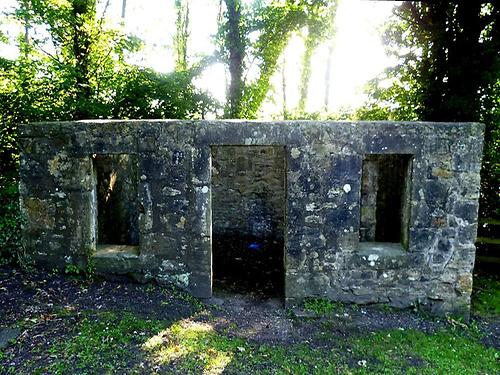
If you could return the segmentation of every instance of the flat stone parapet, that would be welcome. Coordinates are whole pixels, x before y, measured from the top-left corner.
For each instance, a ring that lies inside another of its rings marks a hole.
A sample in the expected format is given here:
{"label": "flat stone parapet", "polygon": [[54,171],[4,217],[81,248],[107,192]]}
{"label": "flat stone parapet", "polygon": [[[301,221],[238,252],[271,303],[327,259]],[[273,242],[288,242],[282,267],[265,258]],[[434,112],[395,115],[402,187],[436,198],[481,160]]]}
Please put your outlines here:
{"label": "flat stone parapet", "polygon": [[291,305],[311,296],[356,303],[385,303],[396,307],[418,306],[440,315],[450,313],[468,316],[472,284],[484,125],[476,123],[288,121],[284,122],[143,120],[123,121],[100,120],[28,124],[18,127],[21,150],[21,207],[25,220],[23,239],[26,250],[36,264],[49,269],[73,264],[85,267],[91,260],[102,273],[132,274],[138,279],[174,283],[200,297],[212,296],[213,239],[228,235],[249,237],[248,251],[258,251],[262,243],[281,243],[284,284],[283,298]]}

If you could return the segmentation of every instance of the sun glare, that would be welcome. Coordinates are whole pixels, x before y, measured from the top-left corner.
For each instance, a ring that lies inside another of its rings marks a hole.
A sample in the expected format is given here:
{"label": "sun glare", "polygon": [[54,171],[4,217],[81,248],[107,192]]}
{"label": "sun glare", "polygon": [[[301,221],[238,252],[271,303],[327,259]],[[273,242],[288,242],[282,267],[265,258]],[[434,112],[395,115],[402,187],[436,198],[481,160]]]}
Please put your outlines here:
{"label": "sun glare", "polygon": [[[339,0],[335,25],[336,32],[334,38],[320,46],[312,57],[312,71],[306,108],[310,112],[325,110],[325,78],[328,59],[330,63],[330,82],[328,96],[328,112],[333,112],[345,107],[355,108],[361,105],[365,99],[362,88],[370,79],[374,78],[386,68],[394,64],[394,60],[386,54],[378,30],[391,14],[393,8],[401,2],[387,1]],[[110,0],[107,9],[103,0],[99,2],[98,15],[105,14],[116,25],[124,28],[125,32],[136,35],[144,41],[144,48],[138,53],[129,56],[129,62],[165,73],[174,70],[174,56],[172,42],[175,31],[175,11],[172,2],[161,0],[128,0],[125,17],[122,17],[122,0]],[[273,86],[262,109],[263,118],[277,117],[283,110],[283,68],[285,77],[287,106],[288,111],[295,109],[298,103],[301,60],[303,49],[303,42],[299,36],[292,37],[284,55],[285,66],[277,71],[272,80]],[[191,62],[198,60],[201,56],[211,54],[215,51],[214,36],[217,31],[217,18],[219,10],[219,2],[211,0],[191,0],[190,19],[190,36],[188,47]],[[225,99],[228,74],[222,63],[209,66],[195,82],[198,87],[209,91],[212,96],[223,103]],[[14,24],[5,17],[0,24],[3,30],[8,32],[9,44],[0,44],[0,57],[15,58],[18,53],[16,41],[22,25]],[[15,4],[15,0],[3,0],[0,11],[11,10]],[[329,59],[329,42],[333,47],[332,53]]]}

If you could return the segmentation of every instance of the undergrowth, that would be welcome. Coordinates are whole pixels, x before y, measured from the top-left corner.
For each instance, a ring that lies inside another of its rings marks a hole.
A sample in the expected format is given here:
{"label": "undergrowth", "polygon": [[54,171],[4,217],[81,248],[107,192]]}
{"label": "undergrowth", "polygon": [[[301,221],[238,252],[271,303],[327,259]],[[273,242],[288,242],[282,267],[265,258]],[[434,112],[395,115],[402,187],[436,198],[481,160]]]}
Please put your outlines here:
{"label": "undergrowth", "polygon": [[17,264],[22,267],[27,265],[26,258],[21,241],[21,217],[19,207],[19,192],[16,178],[7,174],[6,176],[0,176],[0,265],[11,264]]}

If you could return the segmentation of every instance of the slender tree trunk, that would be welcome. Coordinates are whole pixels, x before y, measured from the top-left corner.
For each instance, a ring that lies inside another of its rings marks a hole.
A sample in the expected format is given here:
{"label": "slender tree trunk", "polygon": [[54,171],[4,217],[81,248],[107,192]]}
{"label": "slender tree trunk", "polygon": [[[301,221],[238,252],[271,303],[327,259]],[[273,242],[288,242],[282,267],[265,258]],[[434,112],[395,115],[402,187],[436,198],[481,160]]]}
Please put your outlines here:
{"label": "slender tree trunk", "polygon": [[331,66],[333,51],[334,49],[333,42],[331,42],[328,48],[328,53],[326,65],[325,78],[325,82],[324,103],[324,112],[327,113],[329,112],[329,102],[330,94],[331,72]]}
{"label": "slender tree trunk", "polygon": [[[24,19],[24,41],[27,47],[28,46],[29,44],[29,32],[30,26],[28,16],[25,16]],[[27,48],[26,47],[26,52],[27,50]]]}
{"label": "slender tree trunk", "polygon": [[227,29],[226,40],[225,42],[229,52],[229,64],[230,82],[228,92],[228,108],[226,111],[226,117],[233,118],[239,118],[241,114],[241,105],[243,90],[243,81],[242,77],[243,73],[244,43],[242,36],[241,23],[241,4],[240,0],[225,0],[227,11],[227,21],[226,25]]}
{"label": "slender tree trunk", "polygon": [[219,27],[222,23],[223,15],[223,6],[224,0],[219,0],[218,10],[217,17],[217,24]]}
{"label": "slender tree trunk", "polygon": [[286,78],[286,60],[284,56],[283,55],[283,59],[281,68],[282,88],[282,106],[283,118],[284,120],[288,119],[287,98],[286,89],[287,91]]}
{"label": "slender tree trunk", "polygon": [[187,47],[189,36],[189,17],[190,7],[189,0],[176,0],[175,5],[177,14],[176,25],[176,32],[174,44],[175,44],[176,58],[176,70],[181,71],[186,70],[188,66],[187,51]]}
{"label": "slender tree trunk", "polygon": [[86,22],[91,22],[95,17],[96,7],[95,0],[74,0],[72,4],[73,26],[73,34],[72,47],[75,63],[76,97],[75,96],[76,106],[73,117],[76,119],[90,118],[90,102],[92,95],[89,78],[91,45],[92,43],[92,37],[91,33],[85,25]]}
{"label": "slender tree trunk", "polygon": [[314,37],[309,33],[305,39],[305,50],[302,59],[301,77],[300,84],[300,90],[298,106],[298,113],[304,113],[307,101],[309,86],[311,75],[311,61],[312,55],[317,45],[317,42]]}
{"label": "slender tree trunk", "polygon": [[20,7],[25,13],[24,18],[23,16],[24,36],[24,45],[20,47],[22,53],[26,59],[29,57],[29,52],[30,48],[29,47],[30,43],[29,41],[30,35],[29,37],[31,25],[30,24],[29,14],[28,14],[30,7],[29,1],[23,0],[24,1],[20,1]]}
{"label": "slender tree trunk", "polygon": [[121,17],[124,21],[126,14],[127,0],[122,0],[122,8]]}

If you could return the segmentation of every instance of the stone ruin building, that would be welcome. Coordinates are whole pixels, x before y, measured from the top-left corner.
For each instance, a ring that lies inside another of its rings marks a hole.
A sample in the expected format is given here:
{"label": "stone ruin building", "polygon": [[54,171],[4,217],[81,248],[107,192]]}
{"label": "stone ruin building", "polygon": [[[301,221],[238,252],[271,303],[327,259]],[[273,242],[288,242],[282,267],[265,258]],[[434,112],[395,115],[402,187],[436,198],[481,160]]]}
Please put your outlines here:
{"label": "stone ruin building", "polygon": [[91,265],[98,274],[177,284],[198,297],[211,297],[213,285],[231,285],[250,293],[257,287],[294,304],[312,296],[362,304],[380,303],[397,307],[420,306],[435,314],[453,313],[468,316],[474,261],[483,134],[483,125],[475,123],[334,122],[162,121],[86,121],[30,124],[20,127],[21,159],[21,208],[26,220],[23,228],[25,249],[36,264],[49,269]]}

